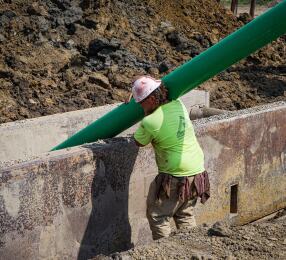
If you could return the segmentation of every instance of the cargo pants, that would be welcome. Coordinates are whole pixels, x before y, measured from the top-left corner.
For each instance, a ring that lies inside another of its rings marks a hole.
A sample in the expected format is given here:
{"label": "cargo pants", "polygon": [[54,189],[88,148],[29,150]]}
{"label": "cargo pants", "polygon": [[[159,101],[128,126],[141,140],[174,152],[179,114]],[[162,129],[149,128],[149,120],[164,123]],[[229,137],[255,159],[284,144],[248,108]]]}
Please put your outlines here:
{"label": "cargo pants", "polygon": [[[171,226],[170,221],[172,217],[176,225],[177,229],[188,228],[196,226],[195,218],[193,212],[197,201],[196,197],[193,199],[183,202],[179,200],[178,191],[178,179],[172,177],[171,182],[170,198],[162,191],[159,195],[159,200],[157,197],[156,182],[157,181],[153,180],[150,186],[148,195],[147,200],[147,218],[149,222],[150,228],[152,232],[152,236],[154,240],[169,236],[171,232]],[[188,178],[190,183],[193,183],[194,176]]]}

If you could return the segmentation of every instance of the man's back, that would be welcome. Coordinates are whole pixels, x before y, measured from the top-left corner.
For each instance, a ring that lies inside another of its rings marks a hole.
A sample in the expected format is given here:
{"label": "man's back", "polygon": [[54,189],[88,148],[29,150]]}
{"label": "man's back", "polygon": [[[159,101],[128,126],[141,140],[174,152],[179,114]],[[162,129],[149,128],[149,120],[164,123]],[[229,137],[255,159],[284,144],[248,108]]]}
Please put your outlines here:
{"label": "man's back", "polygon": [[141,125],[134,136],[137,141],[145,145],[151,142],[154,148],[156,156],[156,161],[160,172],[168,173],[174,176],[190,176],[204,171],[204,156],[195,136],[194,130],[186,109],[180,100],[176,100],[159,107],[154,112],[143,119]]}

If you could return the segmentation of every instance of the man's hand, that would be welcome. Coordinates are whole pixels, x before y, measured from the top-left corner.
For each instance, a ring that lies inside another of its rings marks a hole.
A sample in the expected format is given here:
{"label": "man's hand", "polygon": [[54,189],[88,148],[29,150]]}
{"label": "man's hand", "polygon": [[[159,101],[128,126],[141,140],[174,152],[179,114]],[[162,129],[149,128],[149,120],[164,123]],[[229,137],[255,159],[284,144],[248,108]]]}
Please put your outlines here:
{"label": "man's hand", "polygon": [[125,104],[128,104],[132,98],[132,93],[129,94],[129,95],[124,101]]}
{"label": "man's hand", "polygon": [[134,137],[133,135],[133,137],[134,141],[137,146],[139,147],[143,147],[146,146],[142,144],[137,141]]}

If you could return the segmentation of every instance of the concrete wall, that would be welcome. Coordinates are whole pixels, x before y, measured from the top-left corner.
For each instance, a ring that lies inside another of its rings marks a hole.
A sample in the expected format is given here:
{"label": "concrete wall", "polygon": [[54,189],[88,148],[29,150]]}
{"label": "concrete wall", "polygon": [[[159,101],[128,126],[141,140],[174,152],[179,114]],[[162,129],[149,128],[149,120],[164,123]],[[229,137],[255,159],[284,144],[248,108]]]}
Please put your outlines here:
{"label": "concrete wall", "polygon": [[[48,151],[81,129],[88,125],[116,107],[121,104],[116,104],[105,106],[59,114],[26,120],[9,123],[0,125],[0,163],[2,163],[13,160],[25,159]],[[197,105],[209,106],[209,93],[205,91],[192,90],[181,98],[188,108]],[[120,135],[125,135],[134,131],[134,127],[132,127]]]}
{"label": "concrete wall", "polygon": [[[286,109],[286,102],[281,102],[274,105],[263,106],[238,112],[236,115],[228,117],[227,115],[217,116],[218,121],[210,121],[207,119],[200,120],[197,130],[197,134],[205,154],[206,169],[210,170],[213,196],[207,207],[199,207],[197,213],[200,217],[200,222],[212,222],[216,219],[220,219],[229,220],[237,225],[245,224],[260,218],[278,210],[286,207],[286,119],[285,115]],[[230,200],[231,186],[238,185],[237,208],[237,214],[230,214]]]}
{"label": "concrete wall", "polygon": [[[116,138],[103,143],[63,150],[40,156],[38,159],[0,170],[0,259],[84,259],[97,254],[123,250],[150,240],[150,233],[145,215],[145,202],[149,186],[157,171],[151,146],[138,149],[129,138]],[[285,121],[286,103],[281,103],[195,121],[196,133],[205,153],[205,165],[210,174],[211,188],[211,198],[204,206],[198,205],[196,213],[198,223],[212,223],[219,220],[229,220],[237,224],[243,224],[269,214],[286,206],[286,125]],[[230,214],[230,186],[238,183],[238,192],[237,197],[238,209],[236,214]]]}

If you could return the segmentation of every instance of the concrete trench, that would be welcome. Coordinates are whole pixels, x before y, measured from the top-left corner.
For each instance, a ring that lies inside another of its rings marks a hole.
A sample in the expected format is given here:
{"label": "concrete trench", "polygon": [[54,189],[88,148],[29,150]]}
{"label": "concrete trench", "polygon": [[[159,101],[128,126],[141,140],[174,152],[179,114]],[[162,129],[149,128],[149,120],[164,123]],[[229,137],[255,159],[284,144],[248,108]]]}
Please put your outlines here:
{"label": "concrete trench", "polygon": [[[34,155],[32,160],[17,163],[11,166],[3,165],[0,174],[0,259],[86,259],[98,254],[108,254],[112,252],[125,250],[131,247],[144,244],[151,240],[151,236],[145,214],[146,206],[145,204],[149,186],[157,172],[152,146],[138,149],[129,137],[118,137],[106,141],[39,155]],[[205,165],[210,174],[211,190],[211,198],[204,206],[200,205],[196,208],[196,218],[198,223],[213,223],[219,220],[224,220],[236,225],[245,224],[270,214],[286,206],[286,102],[280,102],[272,104],[196,120],[194,124],[197,135],[205,154]]]}

